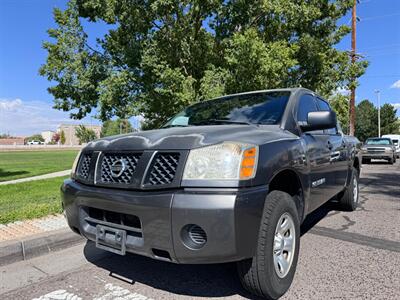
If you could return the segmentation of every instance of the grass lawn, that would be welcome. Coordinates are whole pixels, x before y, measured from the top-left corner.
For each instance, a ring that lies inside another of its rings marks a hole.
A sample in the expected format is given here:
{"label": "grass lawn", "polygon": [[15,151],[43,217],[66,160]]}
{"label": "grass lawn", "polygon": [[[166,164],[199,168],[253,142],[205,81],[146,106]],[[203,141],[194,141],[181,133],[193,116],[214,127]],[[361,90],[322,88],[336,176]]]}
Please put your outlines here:
{"label": "grass lawn", "polygon": [[57,150],[55,151],[18,151],[0,152],[0,182],[10,180],[34,176],[59,171],[70,169],[76,156],[79,151],[73,150]]}
{"label": "grass lawn", "polygon": [[56,177],[56,178],[6,185],[0,186],[0,224],[2,224],[20,220],[36,218],[56,213],[62,212],[60,198],[60,187],[63,181],[66,177]]}

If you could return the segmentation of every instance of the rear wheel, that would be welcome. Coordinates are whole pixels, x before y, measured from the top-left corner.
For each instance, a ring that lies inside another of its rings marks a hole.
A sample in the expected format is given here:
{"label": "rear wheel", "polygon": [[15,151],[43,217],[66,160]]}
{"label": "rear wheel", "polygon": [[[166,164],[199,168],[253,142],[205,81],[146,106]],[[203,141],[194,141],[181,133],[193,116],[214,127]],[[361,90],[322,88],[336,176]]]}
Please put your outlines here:
{"label": "rear wheel", "polygon": [[346,188],[343,194],[339,199],[339,202],[343,209],[349,211],[353,211],[357,208],[359,200],[359,175],[357,169],[353,167],[350,182],[348,186]]}
{"label": "rear wheel", "polygon": [[267,196],[264,208],[259,233],[257,249],[254,257],[244,261],[238,262],[238,273],[243,286],[253,294],[269,299],[276,299],[283,295],[289,288],[293,280],[297,264],[300,242],[300,227],[297,209],[294,200],[289,194],[279,191],[273,191]]}

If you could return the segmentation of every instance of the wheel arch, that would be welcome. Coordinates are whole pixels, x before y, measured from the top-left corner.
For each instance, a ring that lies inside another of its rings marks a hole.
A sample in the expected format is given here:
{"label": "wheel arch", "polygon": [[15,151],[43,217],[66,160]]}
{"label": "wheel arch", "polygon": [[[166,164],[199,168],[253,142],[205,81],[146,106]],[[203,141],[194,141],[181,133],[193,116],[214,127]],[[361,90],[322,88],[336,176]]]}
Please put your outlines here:
{"label": "wheel arch", "polygon": [[300,176],[296,170],[290,168],[286,168],[278,171],[274,173],[269,182],[269,192],[276,190],[282,191],[287,193],[292,196],[295,202],[298,211],[299,217],[300,222],[302,222],[305,216],[305,202],[304,189],[302,181]]}

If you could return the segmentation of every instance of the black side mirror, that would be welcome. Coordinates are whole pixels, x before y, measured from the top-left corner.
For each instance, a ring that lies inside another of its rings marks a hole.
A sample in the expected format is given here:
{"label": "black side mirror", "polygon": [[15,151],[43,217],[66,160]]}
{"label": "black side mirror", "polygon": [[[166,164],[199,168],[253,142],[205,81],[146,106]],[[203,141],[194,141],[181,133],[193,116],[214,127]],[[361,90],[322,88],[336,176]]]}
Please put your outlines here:
{"label": "black side mirror", "polygon": [[336,113],[332,111],[317,111],[313,112],[308,112],[307,124],[302,124],[301,127],[303,131],[323,130],[326,129],[335,128],[337,124],[337,122]]}

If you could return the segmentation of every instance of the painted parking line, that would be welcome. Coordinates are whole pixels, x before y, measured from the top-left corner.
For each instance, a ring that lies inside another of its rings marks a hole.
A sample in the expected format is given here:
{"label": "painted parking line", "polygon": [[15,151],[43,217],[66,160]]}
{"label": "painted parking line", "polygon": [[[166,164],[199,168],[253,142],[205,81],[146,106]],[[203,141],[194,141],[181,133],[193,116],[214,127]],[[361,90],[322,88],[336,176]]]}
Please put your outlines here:
{"label": "painted parking line", "polygon": [[[110,284],[112,283],[107,283],[104,287],[104,295],[99,295],[93,298],[93,300],[117,300],[115,299],[122,300],[154,300],[138,293],[130,291],[117,285]],[[31,300],[83,300],[80,296],[63,289],[60,289],[46,294]]]}
{"label": "painted parking line", "polygon": [[110,300],[114,299],[123,300],[154,300],[143,295],[136,293],[132,293],[128,290],[119,286],[111,284],[112,283],[107,283],[104,288],[105,288],[106,294],[102,296],[93,299],[96,300]]}
{"label": "painted parking line", "polygon": [[74,294],[61,289],[62,290],[57,290],[49,293],[45,295],[41,296],[37,298],[31,299],[34,300],[82,300],[82,298]]}

